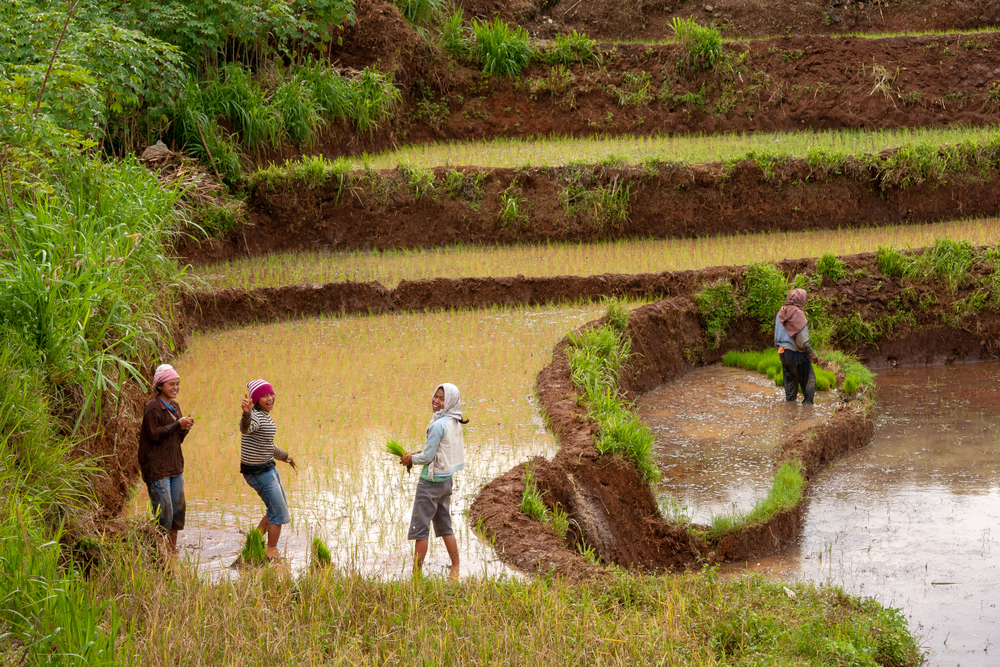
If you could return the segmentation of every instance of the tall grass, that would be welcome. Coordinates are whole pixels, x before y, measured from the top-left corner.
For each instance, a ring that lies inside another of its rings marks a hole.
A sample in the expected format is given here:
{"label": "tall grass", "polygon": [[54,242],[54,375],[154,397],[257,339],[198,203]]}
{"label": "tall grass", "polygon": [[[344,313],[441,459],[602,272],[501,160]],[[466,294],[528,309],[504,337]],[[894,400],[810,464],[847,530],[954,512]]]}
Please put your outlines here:
{"label": "tall grass", "polygon": [[698,25],[693,17],[686,19],[679,17],[674,17],[670,25],[677,42],[685,52],[681,62],[687,66],[694,67],[713,68],[721,55],[723,42],[720,33],[713,28]]}
{"label": "tall grass", "polygon": [[630,405],[618,394],[618,378],[630,355],[631,341],[626,331],[627,317],[623,317],[620,304],[610,300],[607,315],[608,322],[600,327],[569,335],[568,355],[571,375],[574,385],[583,392],[583,400],[588,408],[588,414],[598,425],[598,433],[595,437],[595,446],[602,455],[620,454],[633,460],[643,479],[651,485],[659,480],[660,472],[653,451],[654,436]]}
{"label": "tall grass", "polygon": [[974,248],[966,241],[943,237],[935,240],[934,244],[918,254],[906,254],[895,246],[879,246],[877,253],[877,264],[884,275],[892,277],[927,278],[933,277],[939,279],[950,293],[955,293],[968,274],[976,258]]}
{"label": "tall grass", "polygon": [[519,74],[530,62],[534,54],[527,31],[519,26],[512,27],[498,17],[489,22],[473,21],[472,27],[477,39],[477,54],[483,73],[496,76],[511,76]]}

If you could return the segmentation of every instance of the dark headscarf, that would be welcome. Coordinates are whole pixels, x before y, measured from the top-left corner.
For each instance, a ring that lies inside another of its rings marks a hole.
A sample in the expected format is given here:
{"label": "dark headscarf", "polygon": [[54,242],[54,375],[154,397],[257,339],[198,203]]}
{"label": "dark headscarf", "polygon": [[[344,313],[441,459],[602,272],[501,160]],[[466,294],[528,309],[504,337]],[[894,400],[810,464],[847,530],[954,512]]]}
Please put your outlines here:
{"label": "dark headscarf", "polygon": [[789,336],[794,336],[806,326],[807,322],[806,316],[803,310],[807,300],[807,292],[803,289],[795,288],[789,293],[786,299],[786,304],[779,310],[778,318],[782,326]]}

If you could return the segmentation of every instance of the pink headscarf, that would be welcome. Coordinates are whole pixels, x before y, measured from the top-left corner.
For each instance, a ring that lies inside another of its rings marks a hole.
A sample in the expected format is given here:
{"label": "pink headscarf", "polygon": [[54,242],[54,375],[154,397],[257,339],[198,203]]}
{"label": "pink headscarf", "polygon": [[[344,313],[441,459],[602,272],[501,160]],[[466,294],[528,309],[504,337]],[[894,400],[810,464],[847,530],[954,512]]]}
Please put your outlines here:
{"label": "pink headscarf", "polygon": [[156,368],[152,382],[154,388],[161,384],[175,379],[179,379],[179,375],[171,365],[167,364],[163,364]]}
{"label": "pink headscarf", "polygon": [[778,318],[782,326],[789,336],[794,336],[806,326],[807,320],[803,310],[807,300],[807,293],[804,289],[795,288],[789,293],[786,300],[786,305],[779,310]]}

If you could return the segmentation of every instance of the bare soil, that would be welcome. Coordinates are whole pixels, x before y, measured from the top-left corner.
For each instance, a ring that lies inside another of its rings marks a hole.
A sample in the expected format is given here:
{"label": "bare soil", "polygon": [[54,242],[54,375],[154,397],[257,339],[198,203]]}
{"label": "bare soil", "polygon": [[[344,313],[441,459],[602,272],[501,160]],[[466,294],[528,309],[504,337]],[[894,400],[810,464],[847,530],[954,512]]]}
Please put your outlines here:
{"label": "bare soil", "polygon": [[[379,172],[374,176],[355,173],[344,188],[334,181],[315,186],[296,181],[257,185],[248,199],[250,223],[222,238],[203,241],[184,236],[176,250],[187,262],[200,263],[285,251],[430,247],[457,244],[510,244],[567,241],[589,242],[625,238],[662,238],[813,229],[834,229],[1000,215],[1000,173],[993,169],[987,173],[950,174],[939,180],[901,187],[887,182],[875,168],[859,167],[836,174],[821,173],[804,160],[789,160],[767,175],[755,161],[746,160],[728,167],[719,163],[691,166],[661,165],[654,174],[637,167],[612,167],[463,170],[467,182],[481,178],[481,194],[449,196],[442,187],[448,169],[434,169],[437,191],[417,198],[403,175],[395,170]],[[627,221],[597,217],[590,206],[567,207],[567,189],[573,180],[589,190],[629,187]],[[501,197],[512,191],[526,201],[527,218],[507,223],[501,217]]]}
{"label": "bare soil", "polygon": [[946,0],[889,2],[861,2],[837,0],[830,2],[796,0],[782,3],[771,0],[703,0],[699,2],[685,2],[673,0],[594,0],[587,2],[566,0],[459,0],[468,18],[492,19],[496,15],[525,26],[534,34],[543,37],[579,30],[597,38],[610,40],[661,39],[672,36],[670,25],[672,19],[693,17],[702,25],[715,25],[726,36],[755,37],[789,34],[823,35],[850,32],[876,32],[965,30],[995,26],[1000,22],[1000,7],[986,0],[950,2]]}
{"label": "bare soil", "polygon": [[[818,4],[781,5],[739,0],[712,4],[713,12],[688,2],[661,13],[662,3],[637,2],[643,16],[657,19],[636,30],[636,2],[557,3],[554,11],[593,12],[587,31],[599,36],[602,27],[625,38],[666,37],[664,23],[675,15],[706,15],[732,11],[727,34],[744,37],[778,33],[785,36],[727,43],[723,61],[712,70],[678,67],[681,53],[675,45],[603,44],[601,64],[574,65],[563,73],[539,62],[516,77],[490,79],[468,64],[456,63],[432,40],[423,39],[389,1],[362,0],[357,5],[358,23],[345,29],[329,55],[342,68],[355,71],[371,65],[393,73],[404,99],[391,124],[370,135],[357,136],[346,122],[331,123],[312,147],[288,145],[249,152],[252,163],[262,165],[310,153],[331,157],[390,149],[405,143],[491,139],[505,137],[684,134],[819,129],[981,125],[999,122],[1000,37],[993,33],[904,36],[876,39],[816,34],[860,29],[864,16],[878,17],[873,29],[898,30],[968,29],[996,25],[1000,7],[990,0],[884,4],[854,3],[833,9],[845,19],[828,30],[800,27],[814,24],[823,14]],[[526,9],[517,15],[542,37],[563,30],[530,8],[540,0],[515,3],[465,0],[468,15],[491,15],[515,4]],[[790,21],[777,30],[766,27],[778,19]]]}

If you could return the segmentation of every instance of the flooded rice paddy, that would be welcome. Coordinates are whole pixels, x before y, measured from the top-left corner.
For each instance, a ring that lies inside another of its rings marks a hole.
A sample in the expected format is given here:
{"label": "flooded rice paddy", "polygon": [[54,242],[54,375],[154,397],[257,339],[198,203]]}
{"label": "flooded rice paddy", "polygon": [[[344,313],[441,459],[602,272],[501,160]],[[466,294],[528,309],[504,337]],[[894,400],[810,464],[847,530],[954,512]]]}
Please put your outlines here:
{"label": "flooded rice paddy", "polygon": [[637,402],[640,416],[654,433],[662,472],[661,494],[677,505],[668,505],[668,509],[681,512],[695,523],[710,524],[712,516],[751,510],[756,501],[766,496],[773,478],[776,447],[783,437],[803,430],[829,416],[837,399],[835,392],[816,392],[814,406],[785,402],[784,391],[765,375],[736,368],[711,366],[698,369],[641,397]]}
{"label": "flooded rice paddy", "polygon": [[[787,578],[842,585],[848,592],[874,597],[884,604],[901,609],[928,653],[928,663],[939,667],[1000,665],[1000,597],[996,585],[1000,571],[1000,363],[936,367],[900,368],[879,374],[879,424],[872,446],[849,454],[818,475],[811,486],[805,507],[803,531],[796,545],[781,554],[726,569],[737,572],[747,567]],[[767,490],[771,468],[767,454],[784,434],[815,419],[799,406],[786,410],[778,389],[746,372],[717,367],[702,369],[643,398],[639,406],[657,436],[665,472],[664,488],[698,521],[705,522],[712,513],[747,507]],[[817,411],[826,410],[838,399],[831,393]]]}
{"label": "flooded rice paddy", "polygon": [[876,251],[879,245],[921,247],[932,244],[936,238],[944,236],[978,245],[995,241],[997,219],[979,219],[927,224],[830,231],[774,232],[687,239],[629,240],[591,244],[566,243],[562,244],[489,247],[458,247],[410,250],[283,253],[231,260],[191,269],[191,273],[212,288],[251,288],[346,281],[377,281],[391,288],[403,280],[440,278],[579,275],[653,273],[764,261],[814,257],[830,252],[840,255]]}
{"label": "flooded rice paddy", "polygon": [[[551,348],[567,331],[601,315],[603,305],[550,308],[530,308],[312,320],[266,325],[202,335],[189,339],[189,350],[175,364],[182,378],[179,401],[186,414],[194,415],[197,423],[184,443],[187,525],[180,538],[185,554],[211,575],[223,574],[236,558],[245,532],[259,521],[264,506],[239,473],[239,414],[246,381],[262,376],[274,385],[278,399],[273,415],[278,428],[276,444],[290,451],[300,465],[297,473],[278,463],[293,517],[291,531],[286,527],[279,545],[292,569],[306,567],[312,537],[319,536],[330,546],[335,565],[379,576],[407,576],[412,565],[406,534],[418,470],[409,475],[384,449],[387,437],[397,437],[411,452],[422,448],[432,392],[439,382],[457,383],[470,424],[465,427],[466,469],[456,475],[452,511],[461,552],[463,575],[508,572],[468,523],[465,512],[481,486],[530,456],[554,454],[555,443],[542,422],[533,400],[536,375],[551,358]],[[449,559],[441,541],[433,539],[425,568],[428,573],[446,572]],[[148,500],[144,488],[134,502],[134,511],[144,511]]]}

